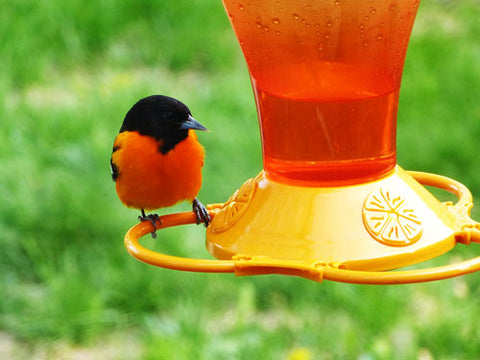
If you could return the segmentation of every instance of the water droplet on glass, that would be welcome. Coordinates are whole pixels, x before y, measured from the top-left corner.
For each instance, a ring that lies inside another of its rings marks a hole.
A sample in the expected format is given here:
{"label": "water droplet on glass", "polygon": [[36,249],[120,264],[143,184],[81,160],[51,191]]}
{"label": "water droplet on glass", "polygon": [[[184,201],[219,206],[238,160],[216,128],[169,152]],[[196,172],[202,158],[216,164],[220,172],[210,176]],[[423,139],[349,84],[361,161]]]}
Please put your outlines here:
{"label": "water droplet on glass", "polygon": [[331,33],[327,32],[328,33],[325,33],[324,37],[327,39],[331,37]]}
{"label": "water droplet on glass", "polygon": [[267,32],[271,29],[267,26],[264,26],[263,29],[266,33]]}
{"label": "water droplet on glass", "polygon": [[364,40],[363,42],[363,46],[366,47],[368,47],[368,40]]}
{"label": "water droplet on glass", "polygon": [[255,22],[257,28],[260,28],[258,29],[262,28],[263,25],[262,24],[260,21],[256,21],[258,22]]}
{"label": "water droplet on glass", "polygon": [[293,16],[295,20],[299,20],[300,18],[298,14],[294,13]]}
{"label": "water droplet on glass", "polygon": [[275,34],[277,36],[281,35],[280,34],[280,31],[276,31]]}
{"label": "water droplet on glass", "polygon": [[280,23],[280,19],[278,18],[273,18],[272,21],[274,24],[279,24]]}
{"label": "water droplet on glass", "polygon": [[383,36],[382,34],[378,34],[376,38],[378,40],[382,40]]}
{"label": "water droplet on glass", "polygon": [[239,8],[242,12],[244,10],[244,6],[241,4],[239,4]]}
{"label": "water droplet on glass", "polygon": [[369,18],[369,16],[365,16],[364,19],[365,20],[367,21]]}
{"label": "water droplet on glass", "polygon": [[370,9],[370,14],[375,14],[376,13],[376,9],[372,7]]}
{"label": "water droplet on glass", "polygon": [[323,51],[324,47],[323,49],[323,43],[319,43],[317,46],[317,50],[319,51]]}
{"label": "water droplet on glass", "polygon": [[334,3],[335,6],[339,6],[340,5],[340,1],[338,0],[336,0]]}
{"label": "water droplet on glass", "polygon": [[330,20],[329,20],[324,24],[328,27],[332,27],[333,25],[332,21]]}

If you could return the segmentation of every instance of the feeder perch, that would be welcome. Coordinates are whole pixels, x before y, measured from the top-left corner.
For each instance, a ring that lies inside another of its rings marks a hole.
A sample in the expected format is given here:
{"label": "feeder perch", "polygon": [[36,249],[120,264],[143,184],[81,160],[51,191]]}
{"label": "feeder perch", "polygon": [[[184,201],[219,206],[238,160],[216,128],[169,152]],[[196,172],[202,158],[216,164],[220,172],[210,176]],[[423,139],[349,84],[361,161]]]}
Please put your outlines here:
{"label": "feeder perch", "polygon": [[[389,271],[428,260],[448,252],[458,243],[480,242],[480,224],[471,219],[472,196],[468,189],[457,181],[438,175],[403,170],[396,162],[396,120],[402,71],[410,35],[419,4],[418,0],[388,1],[308,0],[300,3],[284,0],[240,1],[222,0],[246,60],[254,91],[261,133],[264,168],[256,178],[247,180],[226,202],[208,206],[212,220],[206,231],[206,248],[217,260],[206,260],[181,258],[154,252],[141,246],[138,239],[152,231],[150,222],[140,223],[129,230],[125,239],[127,250],[137,259],[156,266],[178,270],[204,272],[232,272],[239,275],[276,274],[295,275],[318,281],[325,279],[353,283],[386,284],[422,282],[452,277],[480,270],[480,258],[436,268],[404,271]],[[158,228],[195,223],[193,212],[161,216]],[[438,201],[424,186],[446,190],[459,198],[455,204]]]}

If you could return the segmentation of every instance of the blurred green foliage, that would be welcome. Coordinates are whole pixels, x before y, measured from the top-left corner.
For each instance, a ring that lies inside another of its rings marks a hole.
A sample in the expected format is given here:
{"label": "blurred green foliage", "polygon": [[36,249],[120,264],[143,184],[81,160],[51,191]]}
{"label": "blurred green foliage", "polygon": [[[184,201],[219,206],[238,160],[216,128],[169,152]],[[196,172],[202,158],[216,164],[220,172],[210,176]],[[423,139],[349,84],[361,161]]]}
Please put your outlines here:
{"label": "blurred green foliage", "polygon": [[3,45],[2,56],[3,60],[2,73],[13,82],[15,86],[28,84],[39,79],[45,79],[45,70],[61,67],[72,70],[80,65],[91,67],[95,67],[101,64],[111,66],[163,66],[175,70],[197,70],[214,72],[225,68],[226,64],[232,60],[231,44],[227,21],[218,3],[203,0],[195,2],[181,0],[174,3],[163,1],[140,1],[130,0],[120,1],[106,0],[91,2],[76,0],[65,2],[56,1],[40,2],[32,0],[22,0],[16,1],[2,0],[0,4],[2,11],[0,18],[0,41]]}
{"label": "blurred green foliage", "polygon": [[[0,245],[3,253],[0,259],[0,336],[12,335],[18,344],[16,358],[31,358],[25,354],[43,354],[50,359],[60,358],[79,345],[85,349],[113,347],[123,349],[130,343],[140,344],[133,353],[125,351],[109,358],[180,359],[334,359],[474,359],[480,351],[478,320],[479,275],[428,284],[378,287],[327,283],[320,284],[287,277],[236,278],[226,275],[177,273],[144,265],[128,256],[123,245],[124,232],[136,221],[136,212],[125,208],[118,202],[108,166],[112,143],[126,111],[138,98],[154,93],[166,93],[187,102],[196,117],[212,131],[198,136],[208,151],[200,199],[206,203],[223,202],[246,179],[256,175],[261,168],[261,153],[253,96],[242,57],[220,1],[63,1],[0,0],[0,42],[3,48],[0,72],[0,189]],[[480,6],[476,0],[442,1],[425,1],[420,8],[405,67],[399,114],[398,137],[399,164],[408,169],[431,171],[459,179],[480,196],[480,165],[475,158],[480,136]],[[162,231],[161,241],[146,240],[148,246],[184,256],[205,257],[203,228],[186,227]],[[437,265],[463,257],[475,256],[474,244],[429,264]],[[188,205],[180,205],[171,211],[188,209]]]}

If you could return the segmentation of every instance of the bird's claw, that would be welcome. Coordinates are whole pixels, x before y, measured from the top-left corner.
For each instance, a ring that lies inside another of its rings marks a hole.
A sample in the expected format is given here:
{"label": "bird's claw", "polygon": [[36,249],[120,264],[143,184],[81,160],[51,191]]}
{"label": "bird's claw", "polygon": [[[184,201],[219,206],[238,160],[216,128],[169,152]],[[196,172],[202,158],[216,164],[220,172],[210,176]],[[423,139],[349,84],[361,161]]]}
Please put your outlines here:
{"label": "bird's claw", "polygon": [[145,215],[145,213],[142,209],[142,215],[140,216],[138,216],[139,221],[143,222],[144,221],[150,221],[154,229],[153,233],[152,231],[151,234],[152,238],[156,239],[157,235],[156,234],[157,229],[156,222],[157,221],[161,222],[158,214],[153,214]]}
{"label": "bird's claw", "polygon": [[197,222],[196,221],[197,225],[203,222],[206,228],[207,227],[211,221],[211,218],[208,211],[204,205],[196,198],[193,201],[192,205],[193,207],[193,211],[195,214]]}

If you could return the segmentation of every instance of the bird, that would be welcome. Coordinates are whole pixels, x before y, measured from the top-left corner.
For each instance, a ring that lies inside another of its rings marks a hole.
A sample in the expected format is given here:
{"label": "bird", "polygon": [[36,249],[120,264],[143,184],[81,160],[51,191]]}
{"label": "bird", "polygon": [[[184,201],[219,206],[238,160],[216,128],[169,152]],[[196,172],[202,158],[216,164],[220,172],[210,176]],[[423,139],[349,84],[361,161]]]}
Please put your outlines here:
{"label": "bird", "polygon": [[156,222],[160,220],[157,213],[146,215],[146,211],[156,210],[172,206],[183,201],[191,202],[196,218],[197,224],[203,223],[207,227],[211,220],[207,208],[198,200],[197,196],[202,184],[202,169],[204,164],[205,150],[198,140],[195,130],[208,131],[205,127],[193,117],[189,108],[179,100],[165,95],[151,95],[136,102],[126,114],[119,132],[114,141],[110,163],[111,174],[119,199],[126,207],[140,210],[141,214],[138,218],[141,222],[149,220],[155,228],[151,234],[154,239],[157,231]]}

